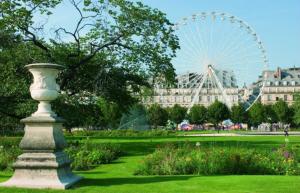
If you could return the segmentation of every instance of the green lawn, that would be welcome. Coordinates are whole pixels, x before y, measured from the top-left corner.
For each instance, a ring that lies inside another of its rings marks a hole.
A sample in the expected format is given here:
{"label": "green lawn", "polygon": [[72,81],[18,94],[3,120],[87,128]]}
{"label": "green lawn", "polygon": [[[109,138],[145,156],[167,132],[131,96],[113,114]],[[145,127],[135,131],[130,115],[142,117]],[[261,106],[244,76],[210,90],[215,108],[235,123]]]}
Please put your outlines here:
{"label": "green lawn", "polygon": [[[204,145],[219,145],[246,146],[258,148],[269,148],[280,145],[284,143],[284,137],[280,136],[247,136],[243,137],[174,137],[164,138],[160,137],[152,138],[89,138],[96,143],[104,143],[108,142],[115,143],[120,143],[127,154],[111,164],[102,165],[92,170],[84,172],[76,172],[85,178],[72,189],[64,192],[89,193],[121,193],[125,192],[140,193],[172,192],[181,193],[187,192],[214,193],[300,193],[300,176],[251,176],[247,175],[233,176],[134,176],[133,172],[144,156],[152,152],[156,146],[172,142],[183,142],[187,141],[192,143],[200,141]],[[9,188],[0,188],[0,193],[32,193],[63,192],[56,190],[36,190]],[[300,137],[294,136],[289,138],[291,144],[300,146]],[[10,177],[11,173],[0,173],[0,181],[5,181]],[[81,138],[69,138],[69,140],[77,140]]]}

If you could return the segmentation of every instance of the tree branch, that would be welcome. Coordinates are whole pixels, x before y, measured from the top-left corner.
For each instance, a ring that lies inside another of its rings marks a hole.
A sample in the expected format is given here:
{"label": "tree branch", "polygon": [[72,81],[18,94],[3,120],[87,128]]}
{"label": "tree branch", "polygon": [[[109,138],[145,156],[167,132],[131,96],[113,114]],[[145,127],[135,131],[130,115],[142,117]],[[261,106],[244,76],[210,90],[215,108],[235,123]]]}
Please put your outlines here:
{"label": "tree branch", "polygon": [[26,36],[28,37],[28,35],[32,37],[31,38],[29,37],[31,39],[25,39],[27,40],[23,39],[26,41],[32,41],[34,44],[35,45],[41,49],[45,51],[46,55],[51,59],[52,59],[51,53],[49,49],[41,42],[39,41],[34,33],[28,30],[29,29],[21,26],[19,26],[20,29],[24,31]]}
{"label": "tree branch", "polygon": [[75,74],[76,70],[82,65],[88,62],[101,50],[105,48],[107,48],[113,45],[117,45],[117,41],[121,39],[123,36],[123,34],[120,34],[114,38],[110,41],[106,43],[99,46],[94,44],[91,44],[91,46],[96,47],[96,49],[92,49],[94,50],[88,55],[82,59],[77,63],[69,67],[69,73],[65,75],[61,83],[61,88],[64,88],[67,83],[67,81],[71,79]]}

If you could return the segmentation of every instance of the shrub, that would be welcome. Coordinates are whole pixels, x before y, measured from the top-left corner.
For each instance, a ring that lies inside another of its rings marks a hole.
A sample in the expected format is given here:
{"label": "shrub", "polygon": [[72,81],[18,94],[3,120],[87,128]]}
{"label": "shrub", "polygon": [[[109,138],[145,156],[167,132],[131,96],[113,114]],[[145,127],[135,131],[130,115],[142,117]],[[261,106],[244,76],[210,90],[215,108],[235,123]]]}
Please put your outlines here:
{"label": "shrub", "polygon": [[[95,144],[88,141],[90,140],[86,140],[82,143],[76,142],[69,142],[69,146],[64,150],[69,156],[73,162],[72,161],[71,168],[78,170],[85,170],[90,169],[100,164],[106,164],[111,162],[119,157],[122,153],[120,149],[120,145],[114,144]],[[20,142],[20,138],[14,138],[8,137],[10,138],[0,138],[0,170],[12,170],[12,164],[16,161],[17,157],[22,153],[18,145]]]}
{"label": "shrub", "polygon": [[295,158],[295,152],[291,149],[285,146],[272,150],[263,150],[251,149],[243,147],[206,147],[202,148],[186,144],[178,147],[175,145],[168,145],[161,148],[157,148],[155,152],[146,157],[143,162],[136,171],[135,174],[140,175],[184,175],[188,174],[215,175],[220,174],[224,175],[239,174],[266,174],[289,175],[296,175],[300,173],[298,166],[298,159]]}
{"label": "shrub", "polygon": [[111,162],[119,157],[123,153],[120,149],[120,145],[114,144],[101,144],[91,143],[87,139],[83,144],[79,143],[70,143],[69,147],[65,149],[65,151],[69,156],[73,162],[72,163],[71,165],[72,169],[79,170],[87,170],[92,168],[98,165],[103,164],[111,163]]}
{"label": "shrub", "polygon": [[2,137],[0,143],[0,171],[3,170],[12,170],[12,165],[20,154],[21,154],[21,151],[18,146],[20,139],[16,138],[10,138]]}
{"label": "shrub", "polygon": [[97,130],[99,131],[93,130],[89,130],[75,131],[71,133],[66,133],[67,136],[90,137],[150,137],[171,136],[175,136],[175,131],[166,130],[160,129],[147,130],[141,131],[137,130],[125,129],[123,130]]}

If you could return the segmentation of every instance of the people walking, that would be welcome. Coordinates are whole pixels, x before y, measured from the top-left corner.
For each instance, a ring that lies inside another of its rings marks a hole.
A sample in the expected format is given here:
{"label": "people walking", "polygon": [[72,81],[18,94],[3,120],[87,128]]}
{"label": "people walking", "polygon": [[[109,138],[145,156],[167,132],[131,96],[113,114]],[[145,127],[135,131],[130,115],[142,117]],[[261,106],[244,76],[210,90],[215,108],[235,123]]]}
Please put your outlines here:
{"label": "people walking", "polygon": [[285,137],[288,137],[289,135],[288,130],[289,132],[289,126],[290,125],[286,124],[284,126],[284,133]]}

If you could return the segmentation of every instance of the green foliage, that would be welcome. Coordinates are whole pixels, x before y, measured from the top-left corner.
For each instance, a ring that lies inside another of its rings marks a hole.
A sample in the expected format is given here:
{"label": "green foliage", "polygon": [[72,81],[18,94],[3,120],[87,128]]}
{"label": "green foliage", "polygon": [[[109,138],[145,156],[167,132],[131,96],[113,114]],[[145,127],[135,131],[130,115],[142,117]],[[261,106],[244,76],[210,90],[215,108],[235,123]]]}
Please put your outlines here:
{"label": "green foliage", "polygon": [[15,161],[16,161],[18,155],[22,154],[21,153],[20,148],[19,150],[18,146],[13,146],[5,148],[4,147],[0,145],[0,171],[7,170],[11,170],[13,169],[12,166],[14,162]]}
{"label": "green foliage", "polygon": [[[51,16],[51,12],[63,1],[59,0],[44,1],[40,0],[12,0],[10,1],[0,1],[0,78],[2,82],[0,90],[0,115],[15,118],[12,127],[15,127],[19,119],[30,115],[36,108],[36,103],[31,100],[28,90],[32,78],[23,65],[38,62],[50,62],[65,65],[66,69],[60,74],[58,80],[65,97],[60,99],[55,103],[60,103],[63,108],[59,109],[59,105],[55,105],[67,120],[78,126],[82,125],[82,120],[78,123],[69,116],[74,114],[77,119],[84,120],[86,125],[95,123],[94,116],[98,118],[101,114],[95,115],[95,107],[86,105],[90,102],[96,102],[94,98],[101,97],[110,103],[117,104],[123,113],[126,109],[137,101],[135,97],[142,87],[150,87],[147,79],[159,76],[170,82],[174,81],[175,75],[171,60],[179,46],[171,23],[161,11],[149,7],[139,2],[133,2],[124,0],[102,1],[68,1],[79,16],[75,29],[68,29],[61,27],[54,27],[55,37],[43,37],[44,26],[34,22]],[[72,112],[85,106],[85,113],[76,113]],[[106,118],[101,121],[105,122]]]}
{"label": "green foliage", "polygon": [[[113,103],[115,102],[110,102],[102,98],[100,98],[97,103],[99,105],[101,112],[103,121],[105,126],[112,129],[117,128],[120,122],[121,116],[122,116],[122,112],[118,105],[119,104]],[[100,118],[98,117],[97,117],[98,119]]]}
{"label": "green foliage", "polygon": [[176,104],[174,106],[168,109],[169,113],[169,119],[177,124],[178,124],[186,118],[186,114],[187,110],[185,107],[181,107],[180,105]]}
{"label": "green foliage", "polygon": [[67,136],[80,137],[160,137],[175,136],[176,134],[174,131],[158,129],[148,130],[140,130],[126,129],[118,130],[120,129],[116,130],[107,130],[93,131],[89,130],[81,131],[74,131],[71,133],[66,133]]}
{"label": "green foliage", "polygon": [[19,149],[18,144],[20,143],[20,139],[16,138],[6,137],[1,137],[0,140],[0,171],[5,170],[12,170],[12,164],[16,161],[17,157],[21,154],[21,150]]}
{"label": "green foliage", "polygon": [[233,105],[231,108],[231,110],[230,117],[233,123],[245,123],[247,120],[247,113],[242,105],[243,104],[239,104],[237,105]]}
{"label": "green foliage", "polygon": [[[0,45],[0,78],[1,82],[0,93],[0,129],[13,130],[17,127],[21,127],[19,123],[20,119],[30,115],[36,107],[37,105],[31,98],[28,89],[30,84],[31,78],[29,72],[24,68],[24,64],[32,63],[32,55],[40,55],[40,51],[39,51],[34,47],[29,44],[22,44],[17,40],[12,40]],[[0,29],[0,38],[5,38],[7,34]]]}
{"label": "green foliage", "polygon": [[292,119],[294,124],[296,125],[300,125],[300,95],[298,94],[294,96],[295,100],[291,108],[293,112],[293,116]]}
{"label": "green foliage", "polygon": [[189,115],[188,113],[189,121],[193,124],[203,124],[207,119],[207,109],[202,105],[193,105],[193,106],[190,110]]}
{"label": "green foliage", "polygon": [[193,145],[187,144],[177,147],[171,144],[163,147],[157,148],[153,154],[148,155],[135,173],[139,175],[186,175],[190,174],[199,175],[219,175],[254,174],[298,175],[300,171],[298,167],[298,161],[295,157],[295,152],[285,146],[274,150],[262,150],[234,147],[200,147],[200,145]]}
{"label": "green foliage", "polygon": [[249,120],[248,120],[251,125],[256,126],[257,126],[263,122],[264,122],[265,118],[264,112],[265,114],[265,109],[263,105],[259,102],[256,102],[249,110],[248,115],[249,113]]}
{"label": "green foliage", "polygon": [[274,110],[274,105],[264,105],[264,113],[265,119],[264,117],[264,122],[273,123],[278,122],[277,115],[276,117],[276,112]]}
{"label": "green foliage", "polygon": [[147,111],[147,115],[151,125],[155,127],[153,128],[157,128],[157,126],[165,126],[167,122],[168,118],[168,114],[167,110],[163,108],[158,104],[154,104],[150,106]]}
{"label": "green foliage", "polygon": [[88,170],[101,164],[105,164],[110,163],[114,160],[118,158],[122,155],[122,152],[120,148],[120,145],[112,144],[102,144],[92,143],[87,139],[83,144],[79,143],[71,143],[68,148],[65,149],[65,152],[68,154],[72,161],[71,168],[77,170]]}
{"label": "green foliage", "polygon": [[272,107],[276,115],[277,120],[280,122],[284,123],[288,123],[290,122],[291,112],[290,108],[289,108],[287,103],[281,99],[275,103]]}
{"label": "green foliage", "polygon": [[[121,149],[120,145],[114,144],[105,144],[91,143],[87,138],[83,143],[76,141],[72,141],[69,145],[65,150],[65,151],[72,160],[73,161],[71,165],[73,169],[78,170],[87,170],[101,164],[105,164],[110,163],[114,160],[120,157],[123,153]],[[2,137],[0,143],[0,170],[12,170],[12,164],[16,161],[17,157],[21,154],[21,150],[18,146],[20,142],[20,138],[13,138],[9,137],[9,138]]]}
{"label": "green foliage", "polygon": [[210,105],[207,110],[208,121],[216,125],[222,121],[229,118],[230,116],[230,112],[227,106],[224,104],[218,101],[216,101]]}
{"label": "green foliage", "polygon": [[[97,104],[91,103],[85,104],[77,100],[72,98],[65,95],[61,96],[57,100],[52,103],[54,111],[59,115],[63,117],[66,121],[64,125],[66,129],[70,131],[71,128],[76,127],[82,127],[86,128],[93,127],[91,128],[98,127],[102,127],[105,125],[100,118],[102,114],[102,112],[100,108]],[[67,101],[69,102],[64,102]]]}

